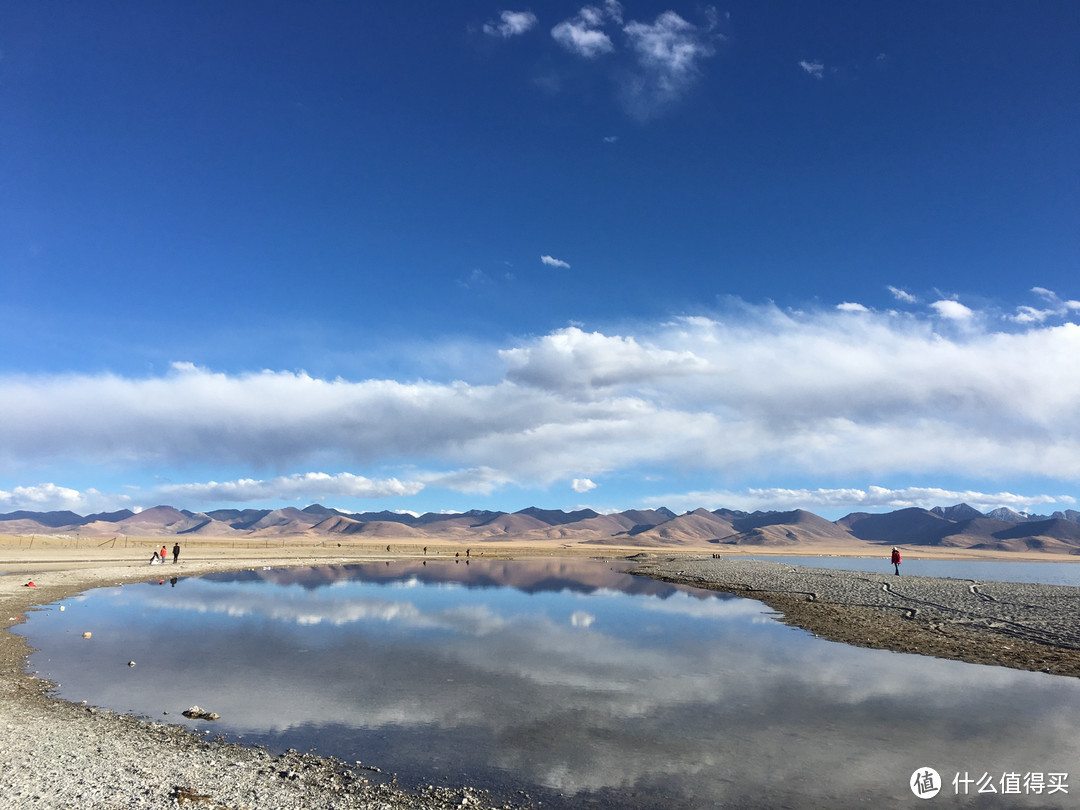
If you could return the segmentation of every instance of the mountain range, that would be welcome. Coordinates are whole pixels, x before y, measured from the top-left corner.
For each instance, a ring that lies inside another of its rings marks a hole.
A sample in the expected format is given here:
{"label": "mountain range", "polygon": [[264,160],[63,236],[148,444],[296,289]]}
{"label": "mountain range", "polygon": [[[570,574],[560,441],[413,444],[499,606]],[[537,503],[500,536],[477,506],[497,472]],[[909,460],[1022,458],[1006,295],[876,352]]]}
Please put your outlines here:
{"label": "mountain range", "polygon": [[137,512],[126,510],[82,516],[70,511],[37,512],[23,511],[0,514],[0,534],[157,537],[182,535],[221,538],[303,537],[313,539],[349,538],[355,541],[425,543],[511,540],[521,543],[571,542],[600,545],[646,547],[758,546],[850,546],[853,550],[868,545],[930,546],[1003,551],[1040,551],[1080,554],[1080,511],[1068,510],[1047,516],[1029,515],[1003,508],[983,513],[966,504],[926,509],[912,507],[885,513],[853,513],[833,522],[804,510],[756,512],[698,509],[679,515],[665,508],[602,514],[586,509],[569,512],[531,507],[513,513],[480,510],[417,515],[387,511],[351,513],[315,504],[303,508],[261,509],[223,509],[197,513],[163,505]]}

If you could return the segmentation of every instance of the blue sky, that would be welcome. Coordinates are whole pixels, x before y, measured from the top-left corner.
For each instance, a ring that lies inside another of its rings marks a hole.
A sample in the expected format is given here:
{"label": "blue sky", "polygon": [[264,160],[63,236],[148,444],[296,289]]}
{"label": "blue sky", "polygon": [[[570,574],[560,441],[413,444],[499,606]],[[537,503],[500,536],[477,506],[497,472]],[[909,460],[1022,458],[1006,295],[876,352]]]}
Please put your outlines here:
{"label": "blue sky", "polygon": [[0,16],[0,510],[68,508],[84,512],[167,503],[191,509],[323,503],[357,511],[553,508],[806,508],[824,515],[959,502],[1044,512],[1075,507],[1080,469],[1080,6],[1074,3],[542,3],[96,3],[4,2]]}

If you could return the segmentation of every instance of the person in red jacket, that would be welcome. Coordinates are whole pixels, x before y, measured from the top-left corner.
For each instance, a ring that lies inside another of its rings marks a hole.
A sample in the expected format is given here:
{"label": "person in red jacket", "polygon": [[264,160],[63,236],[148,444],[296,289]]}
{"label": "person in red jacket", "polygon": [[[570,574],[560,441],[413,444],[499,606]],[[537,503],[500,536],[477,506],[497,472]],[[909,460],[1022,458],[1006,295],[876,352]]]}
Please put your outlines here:
{"label": "person in red jacket", "polygon": [[899,566],[902,561],[900,552],[897,547],[893,547],[891,554],[891,561],[895,568],[895,574],[899,576]]}

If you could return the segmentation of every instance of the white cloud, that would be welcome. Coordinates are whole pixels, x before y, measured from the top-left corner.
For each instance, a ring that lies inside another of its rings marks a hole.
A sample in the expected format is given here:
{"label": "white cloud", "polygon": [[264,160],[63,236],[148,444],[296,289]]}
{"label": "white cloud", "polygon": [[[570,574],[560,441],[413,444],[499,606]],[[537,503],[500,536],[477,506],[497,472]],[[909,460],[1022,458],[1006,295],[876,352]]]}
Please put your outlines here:
{"label": "white cloud", "polygon": [[590,627],[595,623],[596,617],[586,611],[578,610],[571,615],[571,622],[572,626],[586,628]]}
{"label": "white cloud", "polygon": [[729,490],[701,491],[654,496],[646,499],[647,504],[677,509],[712,508],[732,508],[744,511],[771,510],[782,511],[800,508],[808,510],[879,511],[917,507],[926,509],[960,503],[965,503],[983,512],[1004,506],[1021,511],[1034,511],[1070,508],[1076,499],[1067,495],[1024,495],[1007,492],[986,493],[972,490],[953,490],[930,487],[910,487],[899,489],[871,486],[866,488],[804,489],[774,488],[754,488],[736,491]]}
{"label": "white cloud", "polygon": [[837,310],[844,312],[857,312],[861,313],[871,311],[865,306],[856,302],[843,302],[837,305]]}
{"label": "white cloud", "polygon": [[623,97],[629,111],[640,118],[649,119],[660,109],[681,97],[699,73],[699,62],[715,53],[713,29],[716,13],[710,8],[707,13],[711,24],[703,28],[693,25],[673,11],[662,12],[652,24],[631,21],[623,29],[637,58],[639,69],[635,76],[623,86]]}
{"label": "white cloud", "polygon": [[489,495],[514,481],[508,473],[488,467],[477,467],[446,472],[420,473],[416,477],[428,486],[448,489],[466,494],[481,495]]}
{"label": "white cloud", "polygon": [[517,12],[511,11],[501,11],[500,16],[501,23],[488,23],[483,26],[484,32],[492,36],[500,36],[504,38],[508,38],[525,33],[536,25],[538,21],[536,15],[528,11]]}
{"label": "white cloud", "polygon": [[378,498],[416,494],[424,488],[423,483],[415,481],[403,482],[395,478],[376,480],[348,473],[329,474],[318,472],[309,472],[265,480],[241,479],[231,481],[164,485],[155,490],[154,499],[175,499],[180,502],[227,502],[240,503],[262,501],[299,500],[319,501],[329,498]]}
{"label": "white cloud", "polygon": [[9,491],[0,490],[0,509],[20,510],[27,509],[36,511],[45,510],[75,510],[86,507],[87,499],[80,491],[48,483],[29,486],[18,486]]}
{"label": "white cloud", "polygon": [[589,59],[615,51],[611,38],[601,28],[610,19],[621,19],[621,7],[616,4],[620,17],[612,18],[608,9],[603,9],[593,6],[585,6],[572,18],[559,23],[551,30],[552,37],[567,50]]}
{"label": "white cloud", "polygon": [[917,302],[917,298],[913,295],[900,288],[889,285],[887,288],[896,300],[902,303],[912,304]]}
{"label": "white cloud", "polygon": [[641,345],[632,337],[613,337],[594,332],[587,333],[576,327],[569,327],[546,336],[527,347],[504,350],[499,353],[509,366],[507,378],[515,382],[561,392],[580,392],[625,385],[657,382],[668,377],[694,375],[708,371],[708,362],[687,351],[676,351]]}
{"label": "white cloud", "polygon": [[598,485],[588,478],[574,478],[571,485],[573,490],[578,493],[584,493],[595,489]]}
{"label": "white cloud", "polygon": [[[264,371],[230,375],[179,362],[166,375],[138,378],[109,375],[0,376],[0,500],[8,510],[43,502],[74,510],[91,496],[66,489],[58,471],[84,465],[184,482],[184,470],[216,467],[238,471],[226,483],[188,484],[194,497],[317,497],[319,492],[367,497],[409,493],[434,486],[484,494],[515,486],[546,486],[620,471],[640,476],[700,472],[729,479],[815,476],[821,480],[855,476],[860,480],[964,473],[984,482],[1027,476],[1073,483],[1080,481],[1080,375],[1064,374],[1080,355],[1080,324],[1014,323],[945,300],[920,313],[842,312],[833,307],[795,312],[736,303],[714,317],[688,317],[626,330],[587,331],[575,326],[470,354],[473,382],[318,379],[301,372]],[[408,469],[400,478],[340,474],[258,475],[258,471]],[[937,316],[962,306],[962,331]],[[24,487],[23,475],[59,484]]]}
{"label": "white cloud", "polygon": [[623,8],[621,4],[618,0],[605,0],[604,9],[608,17],[616,24],[621,25],[623,22]]}
{"label": "white cloud", "polygon": [[823,79],[825,67],[823,63],[817,60],[810,61],[806,60],[801,60],[798,65],[809,75],[816,79]]}
{"label": "white cloud", "polygon": [[[616,0],[607,0],[602,4],[585,5],[574,15],[556,24],[551,30],[552,39],[564,49],[587,60],[596,61],[603,56],[612,56],[614,61],[605,60],[618,87],[623,105],[630,114],[642,120],[650,119],[672,102],[680,98],[698,75],[700,62],[715,53],[715,42],[723,37],[716,32],[719,16],[713,7],[706,7],[701,11],[705,21],[701,26],[690,23],[674,11],[664,11],[650,23],[634,20],[624,21],[623,6]],[[550,93],[560,92],[565,82],[557,68],[550,68],[533,80]],[[501,24],[488,23],[483,29],[493,36],[510,36],[518,31]]]}
{"label": "white cloud", "polygon": [[1044,308],[1038,308],[1027,305],[1018,306],[1015,314],[1007,317],[1011,321],[1021,324],[1032,324],[1041,323],[1051,318],[1058,318],[1067,316],[1071,312],[1080,310],[1080,301],[1060,299],[1054,292],[1042,287],[1033,287],[1031,291],[1044,300]]}
{"label": "white cloud", "polygon": [[542,263],[547,266],[565,269],[570,269],[570,264],[564,261],[548,255],[542,255],[541,258]]}
{"label": "white cloud", "polygon": [[937,313],[941,317],[948,320],[963,322],[969,321],[973,318],[975,314],[973,310],[955,300],[939,300],[930,305]]}

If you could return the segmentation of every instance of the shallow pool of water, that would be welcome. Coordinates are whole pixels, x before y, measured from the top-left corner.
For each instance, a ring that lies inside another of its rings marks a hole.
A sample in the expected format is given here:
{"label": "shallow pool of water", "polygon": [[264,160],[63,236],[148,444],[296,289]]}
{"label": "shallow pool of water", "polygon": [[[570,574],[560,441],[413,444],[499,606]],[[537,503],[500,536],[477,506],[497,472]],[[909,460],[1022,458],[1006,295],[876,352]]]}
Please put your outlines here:
{"label": "shallow pool of water", "polygon": [[[780,624],[759,602],[627,576],[611,561],[401,562],[305,569],[259,570],[100,589],[32,614],[20,629],[37,649],[29,667],[60,684],[61,697],[181,723],[180,712],[195,703],[222,716],[218,722],[189,722],[242,741],[316,751],[394,771],[402,784],[471,784],[507,793],[526,791],[549,807],[878,806],[919,803],[908,784],[919,770],[931,766],[944,778],[943,792],[932,803],[973,807],[1078,806],[1080,780],[1065,793],[1033,793],[1033,775],[1068,774],[1080,760],[1080,680],[850,647]],[[978,794],[962,775],[996,783],[1000,792]],[[1025,791],[1004,793],[1012,773],[1027,778]]]}

